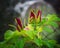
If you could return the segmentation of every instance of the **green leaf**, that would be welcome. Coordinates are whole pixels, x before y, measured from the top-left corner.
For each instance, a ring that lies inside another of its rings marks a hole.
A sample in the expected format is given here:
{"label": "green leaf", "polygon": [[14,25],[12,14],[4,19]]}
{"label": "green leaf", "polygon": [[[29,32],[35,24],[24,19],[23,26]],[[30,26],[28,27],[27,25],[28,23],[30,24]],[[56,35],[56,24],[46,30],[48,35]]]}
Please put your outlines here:
{"label": "green leaf", "polygon": [[22,38],[16,42],[16,44],[17,48],[24,48],[25,40],[25,38]]}
{"label": "green leaf", "polygon": [[42,40],[38,38],[34,38],[33,42],[38,46],[42,46]]}
{"label": "green leaf", "polygon": [[53,29],[48,26],[45,26],[43,29],[44,31],[49,32],[53,32]]}
{"label": "green leaf", "polygon": [[5,44],[0,44],[0,48],[14,48],[16,47],[12,44],[4,43]]}
{"label": "green leaf", "polygon": [[54,40],[48,40],[48,42],[54,46],[55,44],[56,46],[56,41]]}
{"label": "green leaf", "polygon": [[55,14],[48,14],[47,17],[48,20],[51,21],[57,21],[58,19],[57,15]]}
{"label": "green leaf", "polygon": [[4,47],[9,48],[15,48],[15,46],[11,45],[7,45]]}
{"label": "green leaf", "polygon": [[60,18],[57,18],[57,21],[60,21]]}
{"label": "green leaf", "polygon": [[34,32],[35,31],[29,30],[24,33],[30,38],[33,39],[34,35],[33,31]]}
{"label": "green leaf", "polygon": [[56,44],[55,40],[45,40],[43,41],[44,45],[45,45],[49,48],[54,48],[55,44]]}
{"label": "green leaf", "polygon": [[47,22],[46,18],[43,18],[41,22],[38,23],[38,26],[42,26]]}
{"label": "green leaf", "polygon": [[6,31],[6,32],[4,36],[5,39],[8,40],[11,38],[12,38],[12,37],[14,34],[14,32],[10,30]]}
{"label": "green leaf", "polygon": [[55,28],[59,27],[58,26],[57,22],[50,22],[49,25],[53,26]]}

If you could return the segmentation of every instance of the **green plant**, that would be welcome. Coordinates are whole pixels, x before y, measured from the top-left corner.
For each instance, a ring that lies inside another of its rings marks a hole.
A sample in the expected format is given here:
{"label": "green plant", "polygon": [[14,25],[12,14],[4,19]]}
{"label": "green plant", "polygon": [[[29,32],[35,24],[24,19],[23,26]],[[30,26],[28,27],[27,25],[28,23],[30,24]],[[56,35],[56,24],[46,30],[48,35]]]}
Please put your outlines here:
{"label": "green plant", "polygon": [[[58,28],[58,26],[57,22],[60,21],[60,19],[55,15],[57,14],[48,14],[46,17],[42,18],[41,16],[41,12],[39,9],[37,15],[35,15],[33,11],[31,11],[28,24],[27,26],[23,27],[22,24],[21,20],[17,18],[15,19],[17,24],[19,24],[17,26],[17,30],[13,31],[10,30],[6,31],[5,36],[4,34],[5,40],[5,41],[0,43],[0,48],[54,48],[55,45],[56,47],[56,41],[54,40],[45,39],[44,40],[43,35],[40,34],[44,31],[48,32],[46,33],[51,33],[55,31],[52,29],[52,27],[57,28]],[[47,29],[48,29],[48,30],[47,31]]]}

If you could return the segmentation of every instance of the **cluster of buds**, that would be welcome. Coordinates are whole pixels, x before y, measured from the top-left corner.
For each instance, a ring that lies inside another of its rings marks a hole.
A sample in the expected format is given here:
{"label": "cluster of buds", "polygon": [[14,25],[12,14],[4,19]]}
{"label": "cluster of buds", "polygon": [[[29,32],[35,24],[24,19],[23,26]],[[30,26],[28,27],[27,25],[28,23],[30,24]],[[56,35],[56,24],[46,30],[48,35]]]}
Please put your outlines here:
{"label": "cluster of buds", "polygon": [[[35,23],[40,22],[41,22],[41,16],[42,12],[39,10],[38,9],[37,16],[32,10],[30,13],[29,20],[30,18],[29,22],[32,23],[32,20],[35,21],[37,22]],[[22,30],[23,28],[23,26],[21,20],[18,18],[15,19],[15,20],[17,24],[17,27],[16,27],[18,31]],[[25,29],[26,29],[26,28],[25,27]]]}
{"label": "cluster of buds", "polygon": [[42,13],[39,9],[36,16],[35,12],[34,14],[34,11],[31,11],[30,14],[30,20],[28,21],[32,22],[33,20],[37,22],[41,22],[41,17]]}

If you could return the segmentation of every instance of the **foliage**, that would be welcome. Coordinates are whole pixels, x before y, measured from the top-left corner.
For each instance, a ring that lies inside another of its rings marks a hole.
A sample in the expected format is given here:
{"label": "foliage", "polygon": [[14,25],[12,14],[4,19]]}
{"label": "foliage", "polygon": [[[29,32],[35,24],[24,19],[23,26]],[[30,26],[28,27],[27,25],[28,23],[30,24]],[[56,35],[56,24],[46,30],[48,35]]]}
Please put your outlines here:
{"label": "foliage", "polygon": [[[39,10],[36,16],[36,15],[31,11],[31,13],[29,18],[29,22],[27,26],[25,26],[25,28],[22,26],[22,24],[21,24],[21,20],[19,24],[19,21],[16,20],[17,23],[18,23],[18,25],[17,25],[18,29],[14,31],[11,31],[11,30],[6,31],[5,35],[4,36],[5,37],[5,41],[0,43],[0,48],[54,48],[55,45],[56,45],[56,41],[55,40],[43,39],[43,35],[40,34],[44,31],[48,32],[48,33],[54,32],[54,30],[52,28],[54,27],[54,28],[58,28],[58,24],[57,23],[58,21],[60,21],[60,19],[56,16],[56,14],[49,14],[46,17],[43,18],[41,18],[41,11]],[[20,28],[20,27],[22,27]],[[18,19],[19,20],[19,19]],[[20,26],[19,25],[20,25]],[[20,30],[19,30],[20,29]]]}

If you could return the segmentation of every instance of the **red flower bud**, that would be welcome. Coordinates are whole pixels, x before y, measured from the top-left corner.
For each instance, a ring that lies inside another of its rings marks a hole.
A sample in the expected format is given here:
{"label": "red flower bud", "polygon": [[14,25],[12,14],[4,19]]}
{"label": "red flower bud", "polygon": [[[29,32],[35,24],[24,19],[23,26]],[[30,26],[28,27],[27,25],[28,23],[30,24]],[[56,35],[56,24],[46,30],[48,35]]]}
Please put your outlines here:
{"label": "red flower bud", "polygon": [[21,20],[18,18],[16,18],[17,28],[17,30],[21,31],[19,30],[23,28],[22,25]]}
{"label": "red flower bud", "polygon": [[37,18],[40,17],[40,22],[41,20],[41,16],[42,12],[39,10],[38,9]]}
{"label": "red flower bud", "polygon": [[31,11],[30,16],[30,18],[35,18],[35,14]]}

